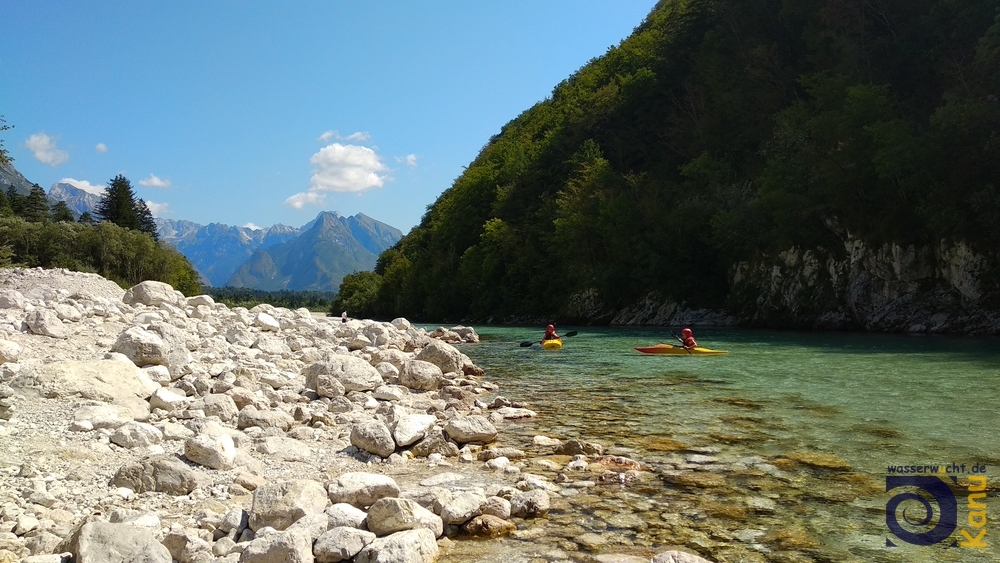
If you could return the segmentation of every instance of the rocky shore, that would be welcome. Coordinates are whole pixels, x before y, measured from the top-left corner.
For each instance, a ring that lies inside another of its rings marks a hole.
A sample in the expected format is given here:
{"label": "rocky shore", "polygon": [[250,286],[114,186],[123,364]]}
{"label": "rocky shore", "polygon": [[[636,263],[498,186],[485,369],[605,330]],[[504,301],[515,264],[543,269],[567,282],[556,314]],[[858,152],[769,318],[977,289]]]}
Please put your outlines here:
{"label": "rocky shore", "polygon": [[[145,561],[152,562],[419,562],[446,559],[455,542],[517,534],[521,528],[543,525],[555,487],[546,477],[528,472],[525,450],[503,445],[503,424],[535,415],[526,405],[505,398],[459,347],[479,341],[469,326],[425,332],[404,319],[382,322],[317,318],[304,308],[295,311],[267,306],[231,309],[205,295],[187,298],[160,282],[145,282],[126,291],[99,276],[62,270],[0,269],[0,563]],[[604,455],[597,444],[537,435],[532,446],[540,453],[568,456],[576,466],[617,482],[641,478],[643,465],[631,459]],[[689,553],[666,551],[652,558],[657,562],[694,563],[706,561]],[[635,561],[609,554],[593,561]]]}

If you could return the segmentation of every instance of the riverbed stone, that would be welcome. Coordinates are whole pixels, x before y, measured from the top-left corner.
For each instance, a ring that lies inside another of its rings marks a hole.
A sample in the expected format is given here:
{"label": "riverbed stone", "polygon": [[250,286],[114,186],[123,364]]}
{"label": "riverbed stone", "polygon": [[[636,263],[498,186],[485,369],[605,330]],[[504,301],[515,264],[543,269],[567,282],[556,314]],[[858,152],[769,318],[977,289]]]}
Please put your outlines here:
{"label": "riverbed stone", "polygon": [[431,512],[414,501],[400,498],[384,497],[372,504],[368,511],[367,526],[370,531],[378,536],[385,536],[399,531],[423,527],[433,531],[436,537],[443,534],[443,523],[441,517]]}
{"label": "riverbed stone", "polygon": [[510,522],[494,515],[484,514],[475,517],[471,519],[462,526],[462,530],[468,535],[472,537],[489,538],[495,538],[510,535],[516,530],[516,526]]}
{"label": "riverbed stone", "polygon": [[472,415],[461,417],[450,420],[444,427],[444,432],[451,439],[461,444],[472,443],[493,443],[497,438],[498,432],[495,426],[484,417],[479,415]]}
{"label": "riverbed stone", "polygon": [[322,514],[328,503],[327,494],[321,483],[311,480],[300,479],[266,484],[254,490],[249,522],[250,529],[256,531],[266,526],[283,531],[300,518],[308,514]]}
{"label": "riverbed stone", "polygon": [[62,320],[53,311],[46,309],[39,309],[28,313],[25,317],[25,322],[32,333],[39,335],[62,339],[67,338],[68,331]]}
{"label": "riverbed stone", "polygon": [[352,445],[360,449],[384,458],[392,454],[395,450],[396,445],[392,433],[386,425],[379,420],[375,419],[356,423],[351,428],[350,441]]}
{"label": "riverbed stone", "polygon": [[444,373],[462,373],[463,360],[462,355],[455,347],[445,342],[438,340],[432,340],[415,357],[416,360],[429,362],[437,366]]}
{"label": "riverbed stone", "polygon": [[356,555],[367,545],[376,539],[376,535],[371,532],[350,527],[341,526],[332,528],[319,537],[313,547],[313,551],[317,563],[334,563],[344,561],[348,561]]}
{"label": "riverbed stone", "polygon": [[393,427],[392,434],[396,444],[400,447],[404,447],[413,444],[422,439],[438,420],[435,416],[427,414],[416,413],[414,414],[407,414],[399,418]]}
{"label": "riverbed stone", "polygon": [[73,533],[57,550],[72,552],[77,563],[121,563],[125,562],[146,563],[171,563],[172,558],[168,549],[159,542],[149,530],[126,524],[115,524],[98,521],[87,521],[73,532]]}
{"label": "riverbed stone", "polygon": [[328,485],[328,492],[329,500],[334,503],[346,503],[359,508],[364,508],[370,506],[380,498],[389,497],[398,497],[401,489],[394,479],[385,475],[363,472],[349,472],[340,475]]}
{"label": "riverbed stone", "polygon": [[144,447],[160,443],[163,438],[162,432],[158,429],[150,424],[137,422],[127,422],[117,428],[110,438],[111,442],[121,447],[129,449],[139,447]]}
{"label": "riverbed stone", "polygon": [[512,496],[510,500],[512,517],[527,518],[541,517],[547,514],[551,505],[549,495],[544,490],[538,489],[528,491],[520,492]]}
{"label": "riverbed stone", "polygon": [[198,480],[195,472],[182,461],[175,457],[167,454],[163,454],[126,463],[117,471],[111,481],[111,485],[115,487],[125,487],[137,493],[151,492],[161,492],[176,496],[188,494],[198,486]]}
{"label": "riverbed stone", "polygon": [[239,559],[239,563],[313,563],[314,559],[312,547],[312,540],[304,530],[287,530],[285,531],[272,531],[257,536],[245,547]]}
{"label": "riverbed stone", "polygon": [[355,557],[354,563],[432,563],[438,558],[439,549],[433,532],[425,528],[416,528],[395,533],[385,537],[377,538],[363,548]]}
{"label": "riverbed stone", "polygon": [[413,359],[405,362],[399,374],[399,383],[411,389],[423,391],[432,391],[438,389],[443,379],[443,373],[439,367],[432,363],[425,361]]}

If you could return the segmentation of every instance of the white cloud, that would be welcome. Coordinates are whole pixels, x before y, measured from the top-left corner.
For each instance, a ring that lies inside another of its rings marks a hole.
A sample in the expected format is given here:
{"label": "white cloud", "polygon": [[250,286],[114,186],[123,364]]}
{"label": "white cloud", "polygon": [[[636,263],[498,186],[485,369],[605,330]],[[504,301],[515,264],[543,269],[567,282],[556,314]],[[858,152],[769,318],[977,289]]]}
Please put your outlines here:
{"label": "white cloud", "polygon": [[355,132],[342,139],[351,142],[362,142],[370,140],[370,134],[366,132]]}
{"label": "white cloud", "polygon": [[257,225],[252,222],[249,222],[245,224],[244,223],[243,227],[251,230],[263,230],[263,228]]}
{"label": "white cloud", "polygon": [[408,166],[412,168],[417,166],[417,155],[411,154],[404,157],[395,157],[395,160],[399,163],[404,163]]}
{"label": "white cloud", "polygon": [[162,179],[151,173],[148,178],[143,179],[138,182],[141,185],[146,187],[163,188],[169,188],[172,184],[169,179]]}
{"label": "white cloud", "polygon": [[35,158],[41,162],[54,167],[66,162],[69,158],[68,152],[58,149],[54,139],[43,132],[39,132],[30,136],[25,143],[25,147],[32,151]]}
{"label": "white cloud", "polygon": [[334,143],[325,147],[311,157],[310,162],[314,167],[314,172],[310,179],[310,191],[359,192],[376,187],[382,187],[387,177],[381,173],[388,170],[374,150],[363,146]]}
{"label": "white cloud", "polygon": [[89,193],[96,195],[103,195],[107,187],[103,185],[95,185],[85,180],[77,180],[73,178],[62,178],[59,183],[67,183],[72,185],[77,188]]}
{"label": "white cloud", "polygon": [[287,198],[284,203],[290,207],[297,210],[301,209],[307,205],[321,205],[325,202],[326,194],[320,193],[313,191],[301,192]]}
{"label": "white cloud", "polygon": [[351,142],[364,142],[370,140],[370,134],[367,132],[355,132],[345,137],[340,135],[337,131],[330,130],[323,133],[317,140],[324,142],[328,142],[333,139],[341,140]]}
{"label": "white cloud", "polygon": [[157,203],[150,201],[146,201],[146,204],[151,214],[155,217],[160,217],[170,213],[168,203]]}
{"label": "white cloud", "polygon": [[105,143],[98,143],[95,147],[95,151],[99,153],[106,153],[108,149]]}

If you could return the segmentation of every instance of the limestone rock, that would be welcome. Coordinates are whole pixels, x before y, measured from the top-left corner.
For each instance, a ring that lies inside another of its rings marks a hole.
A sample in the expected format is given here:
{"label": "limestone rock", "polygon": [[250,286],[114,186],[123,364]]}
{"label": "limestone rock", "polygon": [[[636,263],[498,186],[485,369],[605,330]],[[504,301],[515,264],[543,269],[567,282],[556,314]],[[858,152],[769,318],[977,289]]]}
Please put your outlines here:
{"label": "limestone rock", "polygon": [[22,352],[22,347],[18,344],[12,341],[6,340],[0,340],[0,364],[10,362],[17,362]]}
{"label": "limestone rock", "polygon": [[27,388],[39,388],[44,396],[51,398],[59,398],[75,396],[121,405],[129,408],[134,418],[141,420],[148,416],[149,406],[146,401],[159,385],[153,382],[136,366],[112,360],[90,361],[58,361],[38,366],[33,369],[22,371],[14,381],[12,386]]}
{"label": "limestone rock", "polygon": [[434,533],[425,528],[416,528],[395,533],[381,538],[377,538],[363,548],[355,557],[354,563],[431,563],[437,559],[439,550]]}
{"label": "limestone rock", "polygon": [[338,476],[336,480],[330,483],[328,487],[330,501],[334,503],[346,503],[361,508],[370,506],[380,498],[389,497],[398,497],[400,490],[398,484],[391,477],[378,474],[362,472],[348,472]]}
{"label": "limestone rock", "polygon": [[62,321],[55,313],[47,309],[38,309],[27,314],[25,318],[25,322],[32,333],[45,336],[62,339],[68,337],[68,331]]}
{"label": "limestone rock", "polygon": [[404,415],[397,420],[392,430],[392,436],[398,446],[403,447],[408,446],[422,439],[438,420],[435,416],[421,413]]}
{"label": "limestone rock", "polygon": [[351,429],[350,440],[353,446],[384,458],[392,454],[395,450],[396,445],[392,433],[386,425],[379,420],[373,419],[354,424]]}
{"label": "limestone rock", "polygon": [[498,434],[496,427],[488,421],[485,417],[477,415],[471,415],[450,420],[444,427],[444,431],[447,436],[453,440],[461,444],[470,443],[482,443],[487,444],[495,441]]}
{"label": "limestone rock", "polygon": [[480,514],[481,508],[486,502],[486,497],[481,494],[473,492],[466,492],[456,496],[442,507],[441,513],[441,517],[445,524],[452,524],[461,525],[476,516]]}
{"label": "limestone rock", "polygon": [[125,562],[146,563],[171,563],[172,558],[169,551],[146,529],[126,524],[115,524],[97,521],[88,521],[74,531],[73,535],[63,544],[61,551],[65,550],[74,553],[76,563],[121,563]]}
{"label": "limestone rock", "polygon": [[463,360],[462,355],[454,346],[439,340],[432,340],[414,359],[429,362],[439,367],[443,373],[449,373],[451,372],[462,373]]}
{"label": "limestone rock", "polygon": [[170,363],[168,359],[169,349],[167,345],[159,335],[137,326],[133,326],[122,332],[113,346],[112,351],[123,354],[139,367],[151,365],[162,365],[166,366]]}
{"label": "limestone rock", "polygon": [[254,492],[249,521],[250,529],[256,531],[266,526],[283,531],[300,518],[308,514],[322,514],[328,503],[327,493],[319,482],[308,480],[291,480],[277,483],[269,483],[257,488]]}
{"label": "limestone rock", "polygon": [[347,503],[336,503],[326,509],[325,513],[328,517],[331,528],[340,527],[349,527],[363,530],[367,529],[366,523],[367,513],[359,508]]}
{"label": "limestone rock", "polygon": [[549,495],[544,490],[536,489],[530,491],[522,492],[515,495],[510,499],[512,517],[529,518],[544,516],[550,508],[550,502]]}
{"label": "limestone rock", "polygon": [[224,434],[216,436],[202,434],[185,440],[184,455],[188,460],[197,464],[219,470],[228,470],[234,467],[237,455],[237,451],[231,436]]}
{"label": "limestone rock", "polygon": [[316,563],[334,563],[342,561],[348,561],[358,553],[367,545],[376,539],[376,535],[370,532],[350,527],[333,527],[318,538],[313,547]]}
{"label": "limestone rock", "polygon": [[414,359],[406,361],[403,365],[399,375],[399,383],[411,389],[417,390],[430,391],[438,389],[443,378],[442,370],[436,365],[426,361]]}
{"label": "limestone rock", "polygon": [[379,536],[385,536],[397,532],[421,527],[429,529],[438,537],[443,533],[443,522],[441,518],[413,500],[387,497],[378,500],[368,509],[367,524],[369,531]]}
{"label": "limestone rock", "polygon": [[137,422],[127,422],[117,428],[110,438],[111,442],[122,447],[127,448],[145,447],[151,445],[160,443],[163,438],[162,432],[155,427],[149,424]]}
{"label": "limestone rock", "polygon": [[162,282],[149,280],[142,282],[127,290],[122,298],[123,302],[130,305],[139,304],[157,307],[165,303],[176,307],[183,308],[186,304],[185,299],[181,293],[175,290],[168,284]]}
{"label": "limestone rock", "polygon": [[711,561],[690,553],[674,550],[658,553],[652,558],[651,563],[712,563]]}
{"label": "limestone rock", "polygon": [[314,562],[312,543],[311,538],[301,530],[289,530],[287,531],[274,531],[258,536],[249,543],[240,556],[239,563],[310,563]]}
{"label": "limestone rock", "polygon": [[364,360],[354,356],[335,354],[323,361],[306,367],[302,372],[306,377],[306,386],[313,389],[317,389],[315,378],[321,374],[333,375],[344,387],[346,392],[355,391],[368,391],[373,390],[385,383],[381,375],[374,367]]}
{"label": "limestone rock", "polygon": [[151,491],[164,493],[176,496],[188,494],[198,486],[198,481],[195,473],[185,463],[173,456],[164,454],[126,463],[117,471],[111,481],[111,485],[115,487],[124,487],[130,489],[136,493],[141,493]]}
{"label": "limestone rock", "polygon": [[512,534],[516,528],[514,524],[497,516],[484,514],[477,516],[466,523],[462,526],[462,530],[471,537],[491,538],[495,538]]}

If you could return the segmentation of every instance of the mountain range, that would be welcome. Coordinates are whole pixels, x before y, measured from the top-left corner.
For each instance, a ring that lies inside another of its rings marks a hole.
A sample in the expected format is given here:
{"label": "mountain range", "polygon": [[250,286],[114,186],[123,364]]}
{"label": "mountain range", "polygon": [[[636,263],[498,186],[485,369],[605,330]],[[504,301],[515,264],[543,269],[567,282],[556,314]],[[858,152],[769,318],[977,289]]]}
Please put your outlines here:
{"label": "mountain range", "polygon": [[299,228],[277,224],[262,230],[214,223],[204,226],[188,221],[156,219],[157,229],[161,239],[176,246],[212,286],[243,287],[270,291],[293,290],[336,291],[345,274],[374,268],[379,253],[395,244],[403,236],[399,230],[362,214],[346,217],[335,212],[323,211],[313,220]]}
{"label": "mountain range", "polygon": [[[403,236],[400,230],[362,214],[346,217],[336,212],[322,211],[313,220],[299,228],[278,224],[262,229],[214,223],[203,225],[189,221],[157,218],[155,222],[160,239],[175,246],[196,268],[204,285],[242,287],[269,291],[292,290],[337,291],[344,276],[353,272],[373,269],[379,254],[396,243]],[[48,193],[50,204],[63,200],[76,218],[86,211],[93,214],[101,195],[84,190],[66,182],[53,184]],[[12,185],[17,193],[28,194],[34,185],[10,165],[0,167],[0,189],[6,190]]]}

